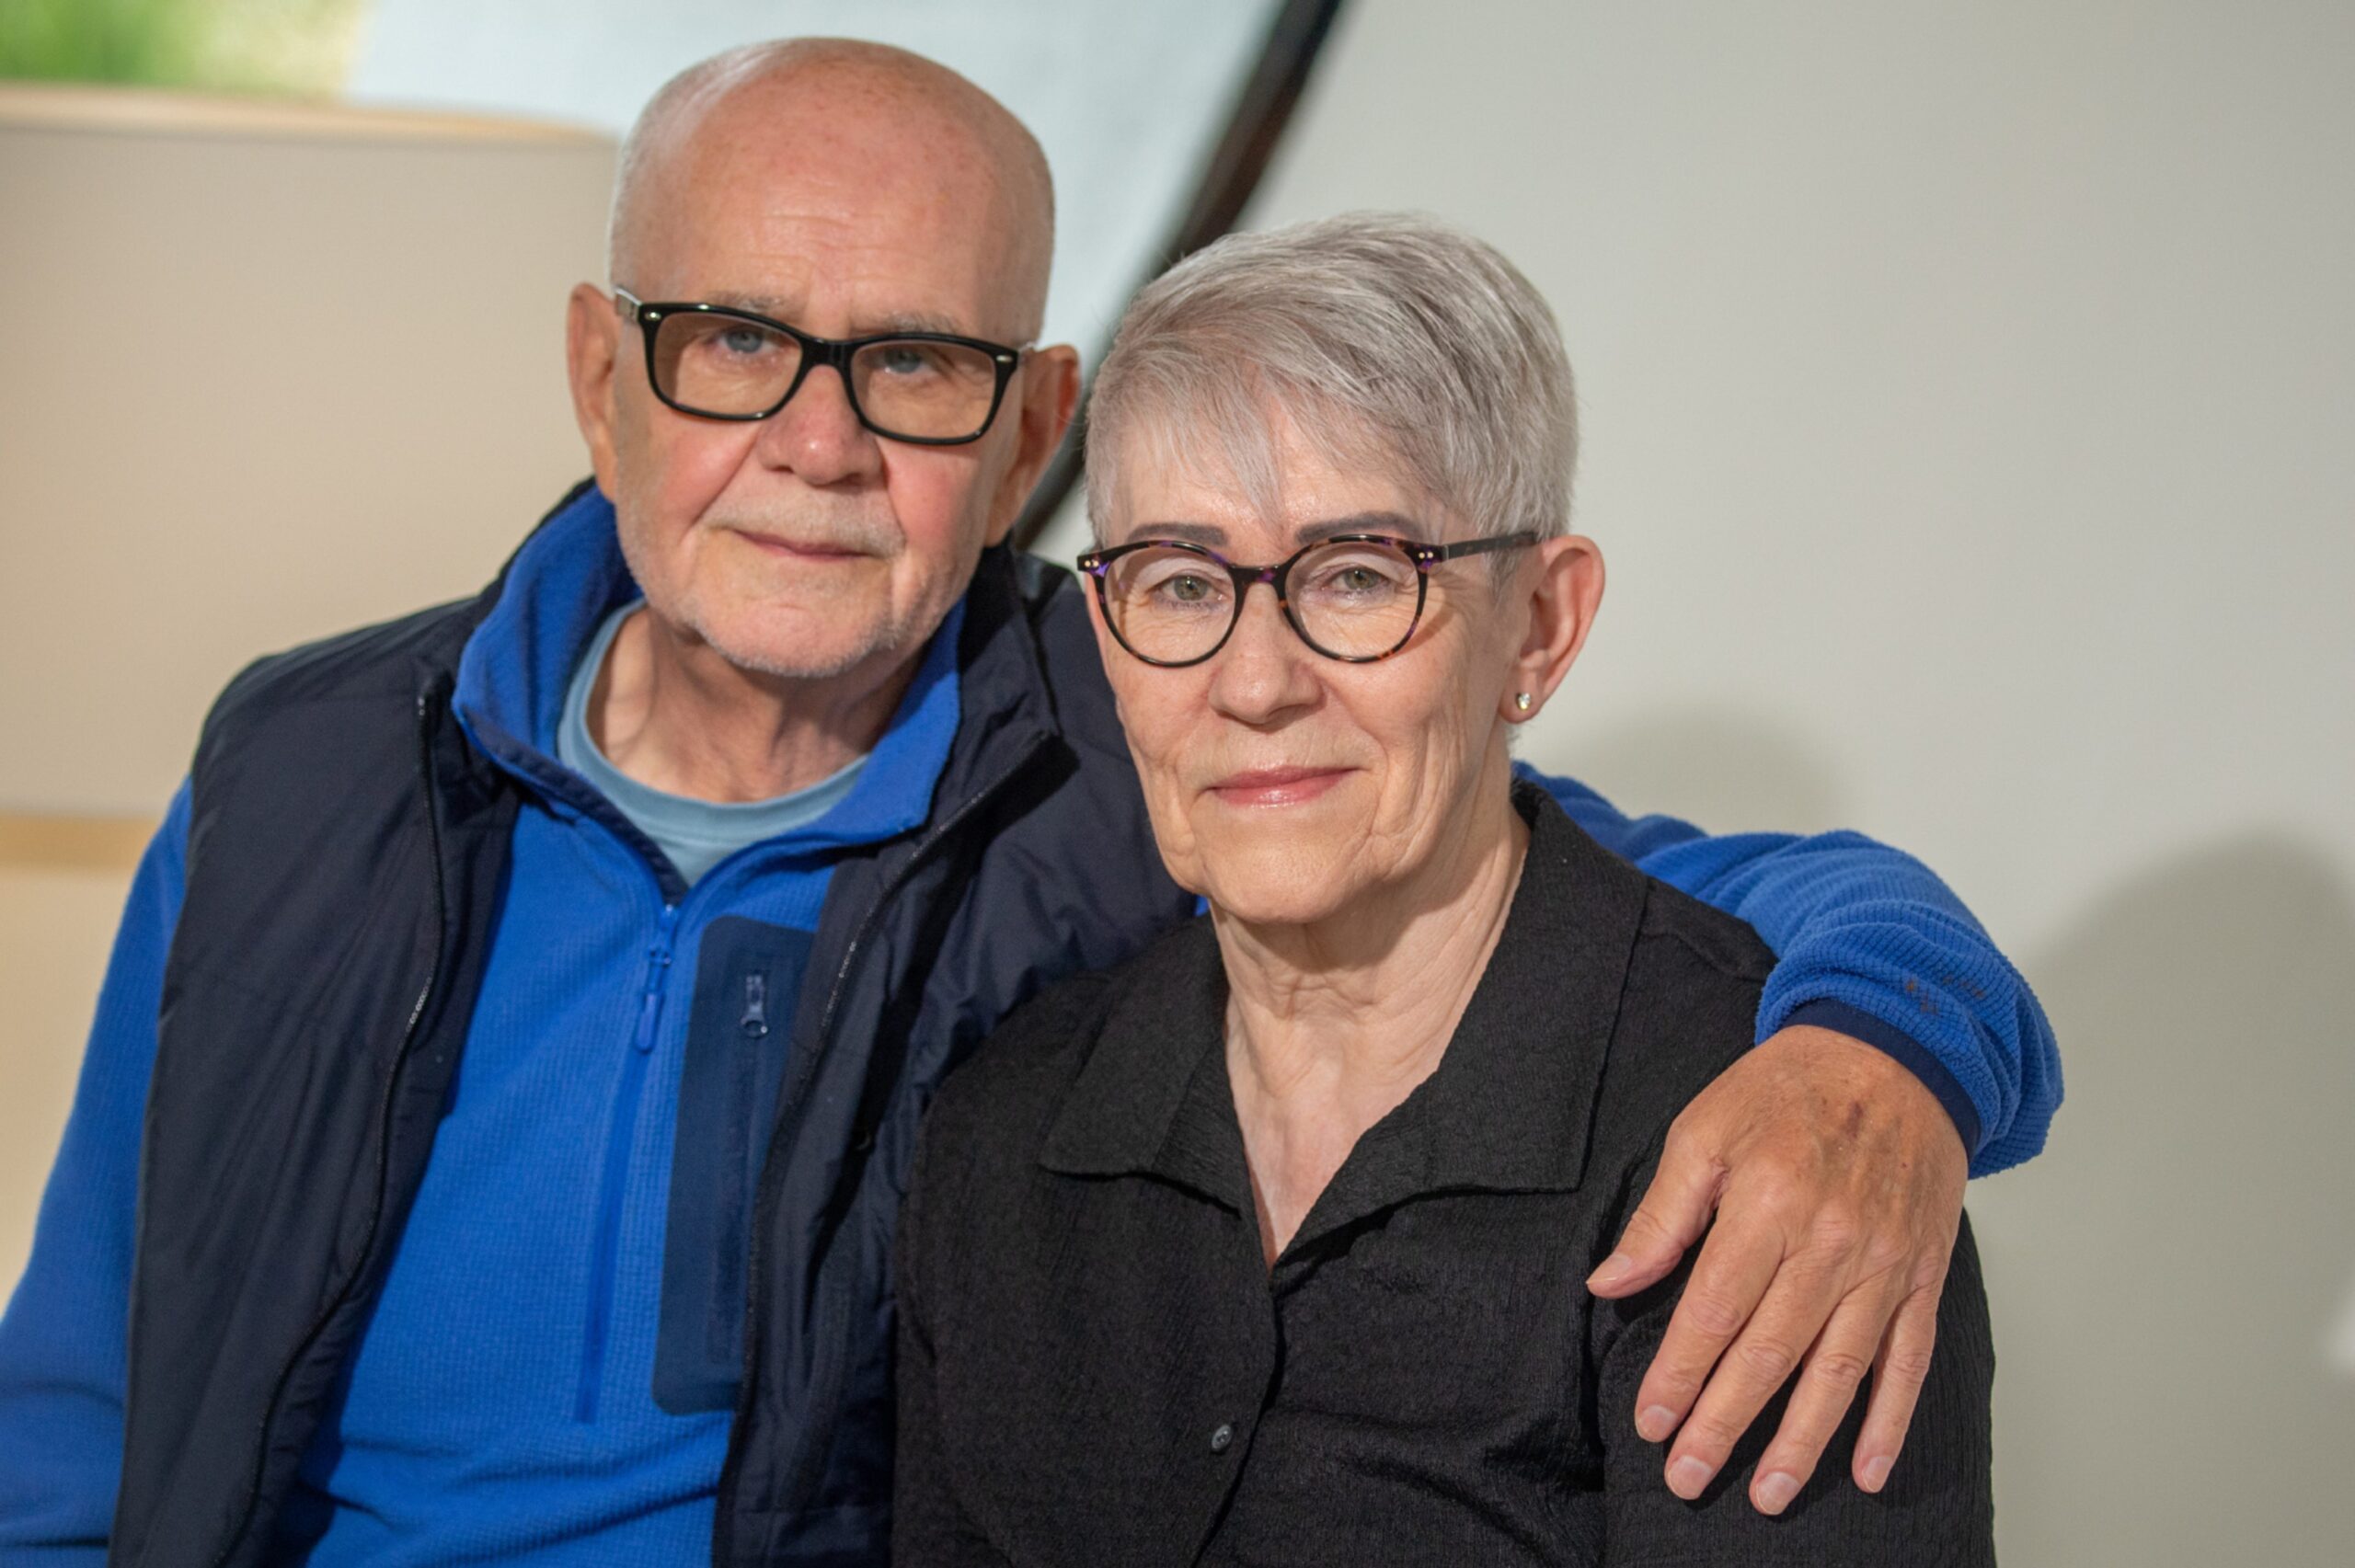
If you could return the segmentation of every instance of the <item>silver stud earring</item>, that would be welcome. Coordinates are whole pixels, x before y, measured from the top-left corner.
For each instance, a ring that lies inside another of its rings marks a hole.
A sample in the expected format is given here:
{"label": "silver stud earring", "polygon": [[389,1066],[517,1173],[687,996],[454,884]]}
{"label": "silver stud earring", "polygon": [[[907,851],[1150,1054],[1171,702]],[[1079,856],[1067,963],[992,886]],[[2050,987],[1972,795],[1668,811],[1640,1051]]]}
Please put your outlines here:
{"label": "silver stud earring", "polygon": [[1515,694],[1514,700],[1517,710],[1522,713],[1530,712],[1534,700],[1532,693],[1522,692]]}

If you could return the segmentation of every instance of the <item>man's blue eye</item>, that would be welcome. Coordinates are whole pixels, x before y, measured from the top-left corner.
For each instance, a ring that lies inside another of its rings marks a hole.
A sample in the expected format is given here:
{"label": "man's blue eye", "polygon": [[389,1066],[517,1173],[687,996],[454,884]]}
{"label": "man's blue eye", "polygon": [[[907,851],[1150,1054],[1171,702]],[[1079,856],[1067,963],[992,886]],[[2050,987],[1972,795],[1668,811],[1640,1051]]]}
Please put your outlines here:
{"label": "man's blue eye", "polygon": [[877,367],[889,375],[904,376],[921,373],[934,367],[935,356],[926,347],[913,344],[886,344],[872,351]]}

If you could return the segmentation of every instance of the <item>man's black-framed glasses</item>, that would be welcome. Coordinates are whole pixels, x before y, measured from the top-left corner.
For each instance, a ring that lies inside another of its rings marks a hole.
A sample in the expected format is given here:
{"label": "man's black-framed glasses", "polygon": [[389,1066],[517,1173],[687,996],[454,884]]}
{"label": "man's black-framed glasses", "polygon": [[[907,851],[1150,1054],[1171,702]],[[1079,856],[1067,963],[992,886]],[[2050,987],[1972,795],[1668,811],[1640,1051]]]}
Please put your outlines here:
{"label": "man's black-framed glasses", "polygon": [[717,420],[749,422],[768,418],[788,403],[814,366],[830,366],[841,376],[850,406],[864,428],[890,440],[926,445],[957,445],[978,440],[990,428],[1026,349],[945,333],[902,332],[836,340],[813,336],[781,321],[731,307],[684,302],[649,303],[618,287],[614,292],[617,310],[641,328],[649,381],[661,402],[683,414]]}
{"label": "man's black-framed glasses", "polygon": [[1199,544],[1150,538],[1080,555],[1078,568],[1093,578],[1107,624],[1124,650],[1148,664],[1175,668],[1197,664],[1217,654],[1239,622],[1245,597],[1255,583],[1269,584],[1285,622],[1315,653],[1344,662],[1373,662],[1395,655],[1410,642],[1425,607],[1430,569],[1447,560],[1537,544],[1536,532],[1522,532],[1439,545],[1379,534],[1344,534],[1312,543],[1276,566],[1236,565]]}

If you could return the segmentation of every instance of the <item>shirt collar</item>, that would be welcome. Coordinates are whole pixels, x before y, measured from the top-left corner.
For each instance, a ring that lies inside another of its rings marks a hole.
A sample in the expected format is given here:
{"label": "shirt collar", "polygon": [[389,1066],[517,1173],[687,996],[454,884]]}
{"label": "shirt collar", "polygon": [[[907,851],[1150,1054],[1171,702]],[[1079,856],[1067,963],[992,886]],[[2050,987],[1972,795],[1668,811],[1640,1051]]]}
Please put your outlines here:
{"label": "shirt collar", "polygon": [[[1528,853],[1504,930],[1446,1052],[1432,1073],[1396,1110],[1364,1134],[1301,1229],[1293,1245],[1409,1197],[1441,1190],[1568,1191],[1582,1178],[1594,1108],[1649,887],[1645,877],[1596,844],[1536,788],[1516,785],[1514,802],[1532,827]],[[1152,1173],[1248,1213],[1250,1186],[1224,1068],[1223,1024],[1227,986],[1208,920],[1181,928],[1136,962],[1040,1152],[1046,1169],[1076,1175]]]}
{"label": "shirt collar", "polygon": [[470,635],[460,657],[453,704],[462,723],[479,749],[539,783],[542,773],[563,772],[554,761],[557,732],[574,666],[611,612],[640,596],[621,551],[614,506],[594,486],[588,486],[534,531],[509,563],[493,606]]}

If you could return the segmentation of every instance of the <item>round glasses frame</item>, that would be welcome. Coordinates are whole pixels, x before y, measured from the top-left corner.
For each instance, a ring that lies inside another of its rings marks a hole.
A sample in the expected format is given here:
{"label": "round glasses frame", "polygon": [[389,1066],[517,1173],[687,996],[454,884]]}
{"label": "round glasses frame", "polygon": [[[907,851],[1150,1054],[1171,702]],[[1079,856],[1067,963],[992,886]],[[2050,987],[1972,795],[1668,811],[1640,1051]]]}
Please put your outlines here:
{"label": "round glasses frame", "polygon": [[[1538,544],[1540,537],[1535,532],[1525,531],[1440,545],[1374,533],[1338,534],[1311,542],[1280,563],[1264,567],[1233,563],[1205,546],[1179,540],[1148,538],[1081,555],[1076,567],[1093,578],[1105,623],[1124,650],[1140,661],[1161,668],[1188,668],[1206,661],[1223,648],[1240,620],[1250,587],[1264,582],[1273,589],[1283,622],[1316,655],[1338,661],[1357,664],[1378,662],[1396,655],[1412,641],[1427,602],[1430,569],[1450,560]],[[1416,611],[1397,641],[1386,649],[1372,654],[1339,654],[1318,644],[1297,619],[1286,591],[1289,575],[1304,557],[1328,546],[1350,544],[1388,545],[1407,556],[1417,568]],[[1227,573],[1236,589],[1227,627],[1208,650],[1185,659],[1160,659],[1140,652],[1122,634],[1109,599],[1109,569],[1119,558],[1147,548],[1176,549],[1200,557]]]}
{"label": "round glasses frame", "polygon": [[[674,410],[692,417],[724,422],[757,422],[773,417],[789,402],[814,366],[831,366],[840,377],[849,406],[863,428],[880,437],[911,444],[947,446],[968,444],[987,433],[1001,407],[1008,383],[1032,345],[1012,347],[959,335],[925,332],[890,332],[844,339],[821,338],[777,319],[737,308],[694,302],[645,302],[617,286],[613,292],[618,314],[641,328],[648,379],[660,401]],[[860,405],[851,372],[852,357],[863,349],[890,342],[938,343],[967,347],[988,354],[996,376],[989,406],[979,426],[969,434],[944,437],[913,435],[887,428],[872,420]],[[748,413],[721,413],[680,402],[664,387],[657,370],[656,338],[662,320],[676,315],[698,315],[741,321],[782,334],[795,341],[802,350],[798,368],[782,395],[765,409]]]}

